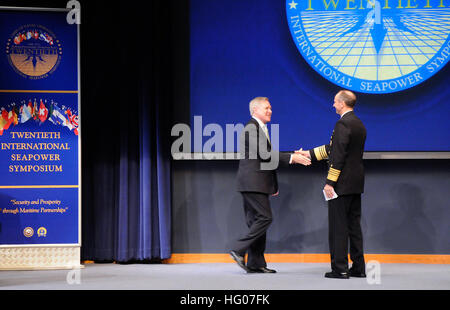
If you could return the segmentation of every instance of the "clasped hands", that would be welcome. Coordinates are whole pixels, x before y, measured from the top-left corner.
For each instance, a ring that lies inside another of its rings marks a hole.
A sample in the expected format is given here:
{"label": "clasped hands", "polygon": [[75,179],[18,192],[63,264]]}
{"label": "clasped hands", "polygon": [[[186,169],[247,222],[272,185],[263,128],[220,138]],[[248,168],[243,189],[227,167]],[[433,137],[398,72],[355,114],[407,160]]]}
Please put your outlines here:
{"label": "clasped hands", "polygon": [[302,148],[301,149],[294,152],[294,154],[292,154],[292,163],[301,164],[307,166],[311,164],[311,161],[309,151],[303,151]]}

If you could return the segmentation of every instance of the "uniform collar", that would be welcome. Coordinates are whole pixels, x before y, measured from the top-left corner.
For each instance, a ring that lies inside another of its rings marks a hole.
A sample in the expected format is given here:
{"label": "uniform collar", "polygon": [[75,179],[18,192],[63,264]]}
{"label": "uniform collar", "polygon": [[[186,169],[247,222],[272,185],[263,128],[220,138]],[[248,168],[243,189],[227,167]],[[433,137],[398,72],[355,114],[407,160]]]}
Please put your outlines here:
{"label": "uniform collar", "polygon": [[343,116],[351,112],[353,112],[353,110],[348,110],[350,111],[347,111],[341,115],[341,118],[345,117]]}

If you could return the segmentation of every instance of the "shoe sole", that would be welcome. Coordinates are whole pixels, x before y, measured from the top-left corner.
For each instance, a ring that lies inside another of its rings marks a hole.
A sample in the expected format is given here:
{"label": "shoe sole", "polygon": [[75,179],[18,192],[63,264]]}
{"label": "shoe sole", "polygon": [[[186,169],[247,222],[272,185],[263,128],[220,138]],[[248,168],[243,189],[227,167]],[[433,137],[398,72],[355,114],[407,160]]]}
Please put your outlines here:
{"label": "shoe sole", "polygon": [[325,278],[336,279],[349,279],[350,277],[348,276],[344,277],[346,276],[338,277],[340,276],[326,275],[325,274]]}
{"label": "shoe sole", "polygon": [[362,278],[366,278],[366,275],[362,276],[363,275],[350,275],[350,277]]}
{"label": "shoe sole", "polygon": [[249,270],[241,261],[237,256],[232,253],[230,253],[230,255],[235,262],[236,262],[239,267],[248,272],[249,272]]}

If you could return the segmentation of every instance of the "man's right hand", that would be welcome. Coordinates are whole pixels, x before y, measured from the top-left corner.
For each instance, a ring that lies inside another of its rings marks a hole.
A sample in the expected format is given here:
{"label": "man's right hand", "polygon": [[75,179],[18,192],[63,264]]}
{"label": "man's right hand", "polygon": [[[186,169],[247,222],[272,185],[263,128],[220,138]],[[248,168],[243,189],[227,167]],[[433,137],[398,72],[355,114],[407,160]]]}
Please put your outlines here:
{"label": "man's right hand", "polygon": [[310,153],[308,150],[302,150],[302,148],[294,152],[297,154],[301,154],[301,155],[310,159],[311,158]]}
{"label": "man's right hand", "polygon": [[307,166],[311,164],[311,160],[305,156],[301,154],[296,151],[293,155],[292,153],[292,163],[302,164],[303,165]]}

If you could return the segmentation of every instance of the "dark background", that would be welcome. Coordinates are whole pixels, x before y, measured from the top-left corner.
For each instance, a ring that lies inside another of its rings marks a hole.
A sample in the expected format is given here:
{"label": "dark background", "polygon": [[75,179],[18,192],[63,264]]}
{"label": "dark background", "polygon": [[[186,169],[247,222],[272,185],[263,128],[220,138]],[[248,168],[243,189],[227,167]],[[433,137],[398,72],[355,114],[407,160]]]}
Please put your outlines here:
{"label": "dark background", "polygon": [[[450,212],[445,194],[449,184],[449,160],[365,160],[366,178],[365,192],[362,196],[362,226],[365,253],[406,254],[450,254]],[[232,241],[240,236],[246,229],[241,196],[235,190],[236,186],[235,179],[238,163],[234,161],[177,161],[172,164],[172,176],[173,252],[178,253],[225,253]],[[326,164],[319,164],[308,167],[287,167],[279,170],[279,196],[270,198],[274,220],[268,230],[266,253],[328,253],[328,214],[322,191],[327,172]]]}
{"label": "dark background", "polygon": [[[119,142],[125,141],[131,163],[139,148],[136,119],[139,114],[139,102],[142,94],[153,97],[149,107],[152,123],[162,121],[162,132],[166,139],[164,156],[170,156],[170,129],[176,123],[189,121],[189,8],[187,0],[168,1],[82,1],[81,47],[82,173],[82,259],[101,259],[96,249],[109,247],[116,232],[114,206],[116,176],[120,158]],[[362,221],[366,253],[450,254],[450,210],[446,194],[450,184],[449,179],[450,164],[448,160],[365,160],[366,172],[366,190],[363,196],[363,217]],[[235,190],[235,177],[238,161],[171,161],[172,211],[172,253],[224,253],[230,241],[245,230],[241,198]],[[327,253],[327,209],[321,193],[326,175],[325,163],[310,167],[282,168],[279,173],[280,195],[272,200],[274,219],[268,234],[267,253]],[[65,7],[66,1],[14,1],[1,1],[1,6],[30,6]],[[158,105],[159,109],[154,110],[152,105]]]}

